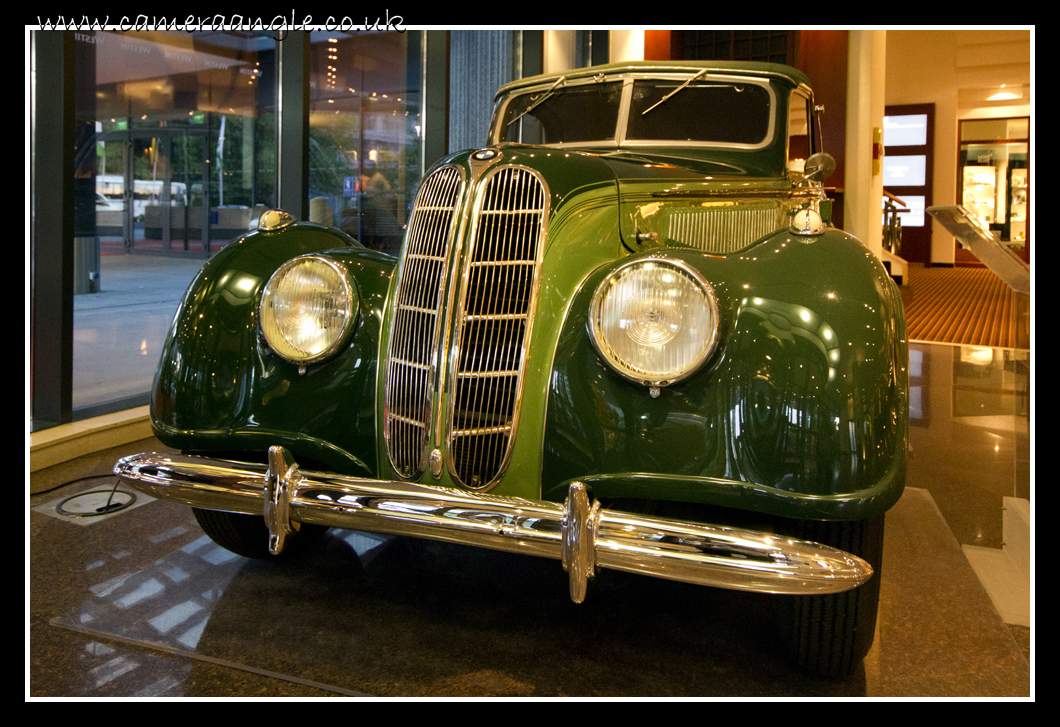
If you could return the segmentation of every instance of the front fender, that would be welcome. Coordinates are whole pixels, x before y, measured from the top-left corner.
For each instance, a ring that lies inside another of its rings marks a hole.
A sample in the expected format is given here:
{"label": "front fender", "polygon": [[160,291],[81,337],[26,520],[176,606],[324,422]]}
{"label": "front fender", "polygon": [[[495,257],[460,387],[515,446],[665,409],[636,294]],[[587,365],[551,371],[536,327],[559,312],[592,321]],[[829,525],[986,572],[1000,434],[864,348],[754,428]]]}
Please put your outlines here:
{"label": "front fender", "polygon": [[592,485],[595,496],[669,499],[728,506],[790,517],[826,519],[861,519],[883,512],[896,502],[904,486],[908,384],[904,315],[898,290],[872,252],[847,234],[833,230],[809,239],[779,231],[743,253],[722,257],[672,249],[665,252],[698,268],[713,286],[720,307],[719,344],[711,360],[688,379],[664,388],[656,400],[645,387],[620,376],[597,356],[587,333],[587,315],[595,288],[616,265],[605,266],[594,273],[571,306],[557,350],[549,394],[543,461],[545,498],[558,497],[566,480],[578,479]]}
{"label": "front fender", "polygon": [[[373,397],[382,313],[395,259],[367,249],[337,230],[302,222],[282,230],[253,232],[228,245],[205,265],[187,291],[168,333],[155,381],[150,417],[157,437],[168,446],[187,451],[224,453],[265,452],[272,444],[281,444],[302,457],[340,472],[367,476],[376,469]],[[273,354],[259,334],[258,307],[262,289],[274,271],[293,256],[319,252],[344,263],[361,296],[358,317],[346,348],[331,358],[304,371]]]}

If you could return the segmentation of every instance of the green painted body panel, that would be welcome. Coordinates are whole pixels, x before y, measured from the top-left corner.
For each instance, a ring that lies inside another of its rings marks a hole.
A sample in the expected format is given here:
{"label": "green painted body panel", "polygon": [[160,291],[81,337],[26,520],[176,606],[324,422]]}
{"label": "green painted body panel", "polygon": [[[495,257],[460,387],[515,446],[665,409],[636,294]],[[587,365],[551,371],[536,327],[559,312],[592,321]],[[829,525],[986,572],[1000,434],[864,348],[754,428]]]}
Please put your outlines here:
{"label": "green painted body panel", "polygon": [[609,269],[597,270],[571,308],[556,354],[545,434],[543,494],[548,499],[562,499],[566,480],[578,479],[592,485],[595,496],[677,500],[729,506],[790,517],[857,520],[883,512],[897,501],[904,485],[908,377],[906,367],[904,320],[898,290],[871,252],[850,236],[835,231],[809,239],[781,232],[737,255],[710,257],[686,251],[666,252],[697,267],[713,285],[719,303],[721,340],[713,359],[692,377],[664,389],[655,400],[644,386],[627,381],[603,364],[585,334],[591,293]]}
{"label": "green painted body panel", "polygon": [[[598,498],[629,498],[702,503],[785,517],[854,520],[880,514],[898,500],[904,485],[908,394],[905,324],[898,290],[872,252],[847,234],[832,229],[807,237],[788,232],[788,216],[798,205],[782,166],[786,151],[781,133],[771,147],[750,152],[635,149],[607,151],[501,144],[487,161],[462,152],[437,163],[462,170],[467,186],[458,207],[460,237],[443,285],[446,292],[458,290],[472,225],[467,220],[479,182],[492,167],[510,165],[536,171],[547,187],[547,229],[510,459],[492,495],[560,501],[570,480],[584,481]],[[384,442],[384,386],[399,261],[363,248],[334,230],[303,223],[278,232],[249,234],[217,253],[189,289],[166,343],[151,409],[160,440],[178,449],[262,458],[269,445],[283,444],[303,466],[384,479],[397,479]],[[606,275],[631,256],[670,255],[698,269],[713,287],[720,308],[719,343],[711,359],[698,372],[651,397],[648,388],[621,377],[597,356],[586,326],[592,296]],[[271,352],[258,331],[257,308],[262,288],[274,270],[293,256],[317,251],[345,264],[360,296],[359,316],[349,339],[334,357],[300,371]],[[666,236],[665,215],[736,205],[775,214],[775,225],[724,254],[708,254]],[[449,408],[450,382],[434,393],[430,446],[446,455],[446,427],[437,418]],[[769,76],[781,91],[806,82],[792,68],[749,69]],[[438,367],[448,367],[458,323],[443,306],[447,347],[438,352]],[[440,477],[425,473],[418,481],[434,486],[459,487],[444,466]],[[788,94],[777,93],[784,115]]]}
{"label": "green painted body panel", "polygon": [[[303,460],[351,474],[370,475],[376,470],[373,397],[379,331],[386,292],[396,260],[367,249],[333,229],[305,223],[275,232],[254,232],[229,244],[205,265],[187,291],[165,343],[151,407],[153,428],[160,441],[181,450],[238,454],[262,458],[270,445],[281,444]],[[357,285],[360,298],[359,315],[347,347],[341,355],[299,374],[298,367],[281,359],[268,348],[258,332],[258,306],[262,289],[274,271],[293,256],[321,252],[345,265]]]}
{"label": "green painted body panel", "polygon": [[[618,191],[612,168],[594,154],[545,150],[533,147],[510,146],[504,149],[497,163],[518,165],[535,169],[547,180],[551,211],[540,276],[541,280],[526,360],[522,401],[518,421],[518,432],[505,478],[492,490],[491,494],[534,499],[541,499],[541,433],[544,427],[548,388],[556,342],[571,302],[584,282],[586,272],[627,255],[619,236]],[[438,479],[426,473],[419,481],[430,486],[459,487],[446,469]],[[397,477],[385,452],[385,443],[380,437],[378,461],[382,464],[380,474],[384,479]],[[437,166],[459,166],[470,173],[467,152],[440,161]],[[377,393],[378,429],[383,429],[383,385],[382,380]],[[447,410],[448,391],[439,393],[436,409]],[[443,437],[432,436],[431,447],[445,448]],[[389,320],[382,333],[382,341],[389,341]],[[449,335],[452,341],[456,322],[450,321]],[[468,241],[462,240],[462,251],[467,253]],[[453,268],[461,270],[463,257]],[[387,357],[384,342],[383,361]]]}

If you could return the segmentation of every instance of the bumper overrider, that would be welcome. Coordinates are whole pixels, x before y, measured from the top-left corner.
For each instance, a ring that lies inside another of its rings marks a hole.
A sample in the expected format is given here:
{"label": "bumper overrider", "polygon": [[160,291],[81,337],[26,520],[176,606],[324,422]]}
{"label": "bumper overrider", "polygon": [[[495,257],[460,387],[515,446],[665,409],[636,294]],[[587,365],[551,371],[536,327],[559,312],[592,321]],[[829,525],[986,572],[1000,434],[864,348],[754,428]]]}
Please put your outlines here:
{"label": "bumper overrider", "polygon": [[270,533],[270,551],[279,554],[299,523],[436,540],[559,559],[569,575],[572,600],[583,602],[589,578],[603,567],[701,585],[778,594],[818,594],[845,591],[861,585],[872,576],[872,568],[862,559],[828,546],[767,533],[611,511],[590,500],[584,483],[570,482],[566,503],[538,502],[398,481],[376,480],[300,470],[284,448],[271,447],[266,466],[191,456],[149,453],[123,458],[113,471],[126,484],[151,496],[206,509],[263,515]]}

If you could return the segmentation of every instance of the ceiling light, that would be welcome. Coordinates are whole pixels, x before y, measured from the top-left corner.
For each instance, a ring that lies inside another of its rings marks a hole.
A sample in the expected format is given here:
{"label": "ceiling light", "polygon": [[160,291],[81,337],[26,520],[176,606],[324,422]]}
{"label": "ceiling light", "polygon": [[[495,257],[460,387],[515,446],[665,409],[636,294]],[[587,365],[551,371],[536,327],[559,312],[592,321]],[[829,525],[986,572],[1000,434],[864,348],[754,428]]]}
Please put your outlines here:
{"label": "ceiling light", "polygon": [[[1023,98],[1022,90],[1014,91],[1003,90],[987,98],[990,101],[1011,100]],[[1006,85],[1002,84],[1001,88],[1005,89]]]}

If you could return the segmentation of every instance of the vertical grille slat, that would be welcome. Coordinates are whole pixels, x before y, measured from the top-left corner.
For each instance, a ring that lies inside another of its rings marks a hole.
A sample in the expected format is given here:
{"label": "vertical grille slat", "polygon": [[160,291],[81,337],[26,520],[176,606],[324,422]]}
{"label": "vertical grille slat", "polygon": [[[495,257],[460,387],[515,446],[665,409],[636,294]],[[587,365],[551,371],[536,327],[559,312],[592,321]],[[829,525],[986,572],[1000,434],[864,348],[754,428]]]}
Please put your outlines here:
{"label": "vertical grille slat", "polygon": [[400,476],[410,478],[418,477],[425,470],[432,412],[434,364],[434,353],[439,347],[439,327],[446,269],[463,182],[458,169],[447,167],[434,173],[423,183],[411,219],[396,297],[395,313],[391,335],[385,392],[384,433],[391,462]]}
{"label": "vertical grille slat", "polygon": [[481,198],[468,265],[459,326],[459,358],[456,363],[451,406],[449,453],[451,470],[460,483],[473,488],[487,487],[500,475],[509,452],[517,416],[519,380],[521,374],[539,264],[547,200],[543,184],[532,172],[516,168],[502,168],[490,177]]}

